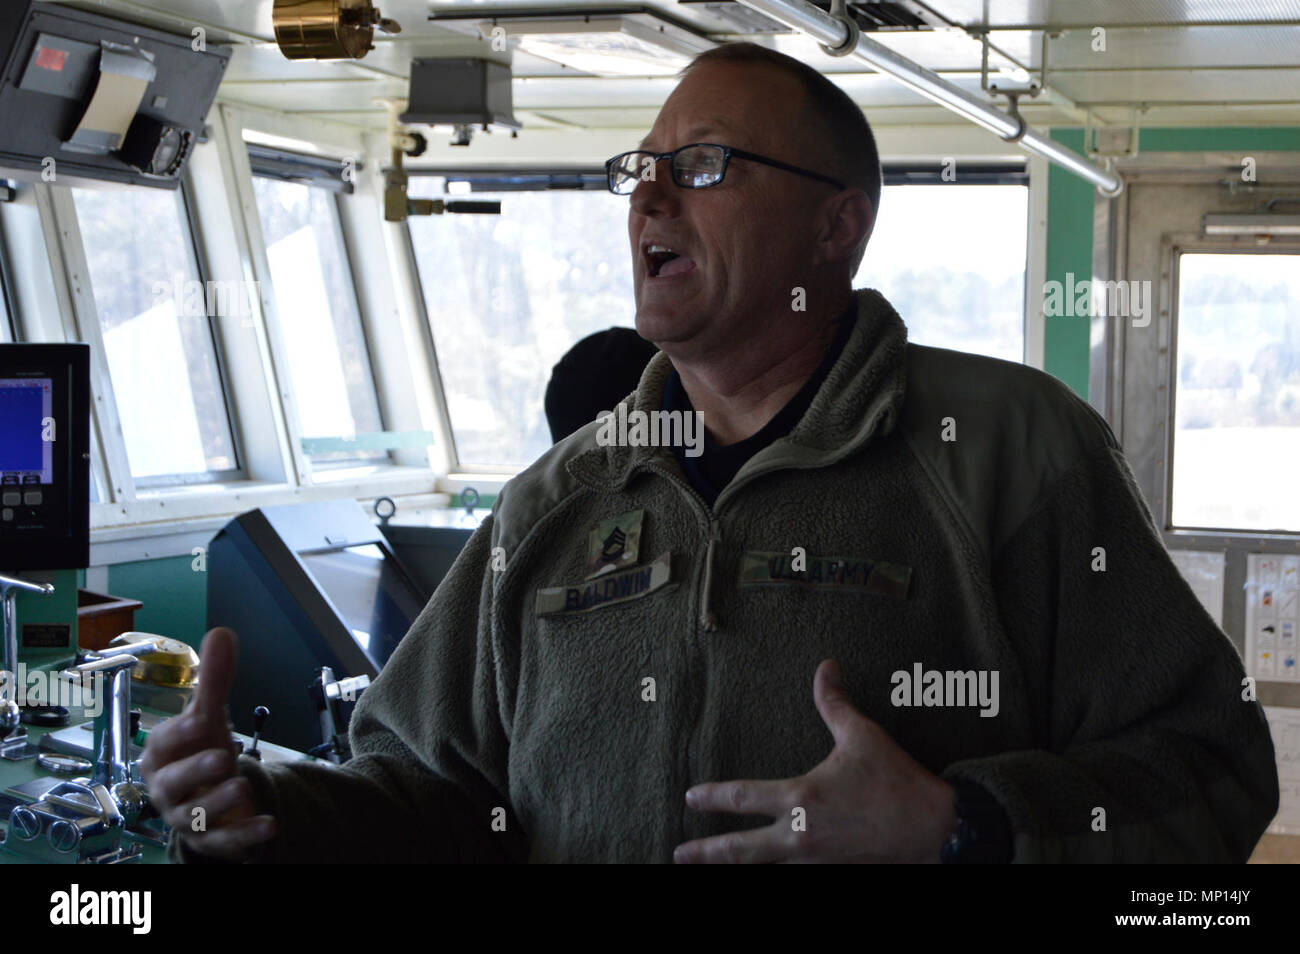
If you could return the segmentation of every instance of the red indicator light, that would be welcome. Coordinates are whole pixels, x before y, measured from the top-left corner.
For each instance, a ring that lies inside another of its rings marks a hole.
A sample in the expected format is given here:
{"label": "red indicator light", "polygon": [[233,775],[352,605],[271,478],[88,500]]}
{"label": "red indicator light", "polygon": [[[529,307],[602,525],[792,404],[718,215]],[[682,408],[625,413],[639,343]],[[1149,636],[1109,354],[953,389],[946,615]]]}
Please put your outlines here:
{"label": "red indicator light", "polygon": [[37,52],[35,63],[37,67],[53,71],[62,71],[66,62],[68,55],[67,51],[59,50],[48,47],[41,47]]}

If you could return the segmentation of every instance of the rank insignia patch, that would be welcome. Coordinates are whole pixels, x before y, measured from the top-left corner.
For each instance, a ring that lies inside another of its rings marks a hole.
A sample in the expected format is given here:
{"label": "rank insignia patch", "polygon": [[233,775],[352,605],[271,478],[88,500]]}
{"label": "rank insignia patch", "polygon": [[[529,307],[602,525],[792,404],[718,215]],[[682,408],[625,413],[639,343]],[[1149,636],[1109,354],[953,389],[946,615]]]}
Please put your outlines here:
{"label": "rank insignia patch", "polygon": [[899,599],[906,599],[913,568],[904,565],[851,557],[806,557],[806,565],[796,569],[790,552],[747,551],[741,564],[740,586],[785,585],[803,585],[821,589],[852,590],[875,593]]}
{"label": "rank insignia patch", "polygon": [[638,556],[644,510],[637,509],[603,520],[590,531],[587,556],[587,580],[635,564]]}

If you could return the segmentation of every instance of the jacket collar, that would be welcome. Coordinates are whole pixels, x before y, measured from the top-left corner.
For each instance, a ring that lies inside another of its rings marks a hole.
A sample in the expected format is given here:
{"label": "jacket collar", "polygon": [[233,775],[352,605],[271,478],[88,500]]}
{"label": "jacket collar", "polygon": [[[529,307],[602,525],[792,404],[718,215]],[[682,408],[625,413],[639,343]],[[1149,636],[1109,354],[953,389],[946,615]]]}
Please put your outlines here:
{"label": "jacket collar", "polygon": [[[855,292],[858,314],[853,332],[805,415],[790,433],[756,454],[737,474],[737,481],[746,474],[786,467],[811,468],[829,465],[859,450],[875,437],[889,434],[896,425],[905,390],[906,326],[888,302],[876,290],[864,289]],[[598,446],[575,455],[566,465],[568,472],[583,484],[600,491],[620,490],[638,469],[653,464],[677,468],[671,450],[660,446]],[[623,401],[630,411],[661,411],[664,387],[672,365],[667,355],[660,351],[647,365],[636,391]]]}

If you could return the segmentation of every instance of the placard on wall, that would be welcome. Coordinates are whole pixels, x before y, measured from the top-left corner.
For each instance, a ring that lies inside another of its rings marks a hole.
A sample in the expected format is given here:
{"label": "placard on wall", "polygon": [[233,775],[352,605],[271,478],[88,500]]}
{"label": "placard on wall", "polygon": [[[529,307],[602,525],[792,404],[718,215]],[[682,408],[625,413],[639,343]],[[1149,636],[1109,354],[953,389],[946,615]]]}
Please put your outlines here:
{"label": "placard on wall", "polygon": [[1300,682],[1300,668],[1297,664],[1297,630],[1300,622],[1300,556],[1282,556],[1274,554],[1249,554],[1247,560],[1246,601],[1246,672],[1260,681]]}

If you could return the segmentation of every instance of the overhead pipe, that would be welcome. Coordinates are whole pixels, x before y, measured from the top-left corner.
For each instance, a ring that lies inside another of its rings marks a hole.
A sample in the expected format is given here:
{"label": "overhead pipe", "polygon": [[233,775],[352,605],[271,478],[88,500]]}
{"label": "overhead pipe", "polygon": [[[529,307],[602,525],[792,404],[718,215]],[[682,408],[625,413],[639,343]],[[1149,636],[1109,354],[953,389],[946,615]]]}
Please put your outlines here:
{"label": "overhead pipe", "polygon": [[1112,170],[1099,166],[1030,128],[1019,114],[1008,114],[862,34],[851,20],[846,23],[804,0],[739,0],[740,3],[820,42],[828,53],[855,57],[878,71],[893,77],[919,94],[991,131],[1005,141],[1015,143],[1086,180],[1110,197],[1118,195],[1124,186],[1121,177]]}

